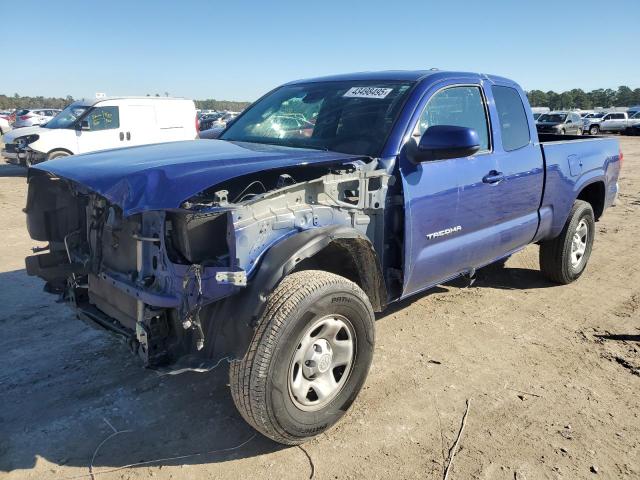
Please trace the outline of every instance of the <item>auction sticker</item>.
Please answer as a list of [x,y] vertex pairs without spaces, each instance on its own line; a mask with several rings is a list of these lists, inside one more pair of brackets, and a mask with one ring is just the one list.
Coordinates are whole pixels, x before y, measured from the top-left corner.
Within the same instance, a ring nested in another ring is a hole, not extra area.
[[394,89],[390,88],[367,87],[351,87],[342,97],[355,98],[374,98],[383,99]]

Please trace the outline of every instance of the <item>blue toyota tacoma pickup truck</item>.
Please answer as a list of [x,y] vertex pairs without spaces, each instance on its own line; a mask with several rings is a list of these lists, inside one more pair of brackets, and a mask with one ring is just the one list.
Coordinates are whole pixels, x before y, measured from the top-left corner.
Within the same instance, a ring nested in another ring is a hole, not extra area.
[[541,274],[561,285],[578,279],[587,266],[596,231],[594,225],[615,199],[622,158],[617,139],[538,135],[524,91],[513,81],[490,75],[436,71],[386,72],[336,76],[288,83],[261,97],[222,132],[218,140],[198,140],[99,152],[49,161],[30,169],[26,215],[30,236],[43,243],[26,261],[28,273],[46,279],[45,290],[64,296],[84,320],[122,336],[148,368],[207,371],[223,359],[229,360],[232,399],[247,422],[268,437],[285,444],[298,444],[326,430],[346,412],[364,384],[374,352],[374,313],[447,280],[504,259],[530,244],[539,244]]

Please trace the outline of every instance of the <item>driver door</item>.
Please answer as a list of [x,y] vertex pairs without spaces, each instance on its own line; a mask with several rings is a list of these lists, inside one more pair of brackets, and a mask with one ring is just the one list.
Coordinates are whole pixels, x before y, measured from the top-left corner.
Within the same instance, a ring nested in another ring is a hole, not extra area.
[[120,121],[119,108],[116,106],[99,106],[91,109],[81,120],[81,129],[76,132],[79,154],[108,149],[117,148],[124,146],[120,136]]
[[488,241],[487,234],[499,220],[501,205],[499,191],[496,187],[500,183],[497,159],[493,150],[487,102],[482,84],[461,85],[452,83],[435,91],[427,92],[421,114],[413,131],[413,139],[417,142],[427,128],[436,125],[452,125],[476,129],[480,139],[480,152],[468,157],[423,162],[415,165],[406,158],[401,158],[401,169],[405,199],[405,257],[404,296],[421,291],[478,265],[488,263],[495,248],[492,241]]

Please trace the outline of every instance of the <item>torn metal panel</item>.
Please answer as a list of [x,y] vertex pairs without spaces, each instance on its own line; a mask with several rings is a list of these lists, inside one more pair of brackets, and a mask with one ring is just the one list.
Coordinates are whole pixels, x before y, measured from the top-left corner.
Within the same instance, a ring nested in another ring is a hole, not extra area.
[[377,251],[382,251],[383,233],[383,212],[385,205],[389,175],[383,170],[368,171],[362,170],[344,171],[329,174],[315,180],[300,183],[270,192],[238,206],[231,212],[235,236],[237,267],[246,271],[249,276],[257,265],[260,257],[269,247],[283,238],[299,231],[330,225],[350,226],[367,236],[376,247]]

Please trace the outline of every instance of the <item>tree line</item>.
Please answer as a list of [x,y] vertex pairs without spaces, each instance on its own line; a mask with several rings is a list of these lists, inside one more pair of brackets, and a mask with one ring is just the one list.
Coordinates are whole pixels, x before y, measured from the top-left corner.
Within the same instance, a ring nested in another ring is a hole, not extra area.
[[[12,96],[0,94],[0,110],[7,110],[33,108],[48,108],[63,109],[75,100],[70,94],[64,97],[21,96],[16,93]],[[250,103],[246,102],[207,99],[205,100],[195,100],[196,108],[201,109],[240,111],[244,110]],[[154,95],[154,97],[160,97],[159,93]],[[166,92],[164,96],[169,96]],[[148,94],[147,96],[153,96]]]
[[65,97],[49,97],[37,96],[33,97],[27,96],[21,96],[16,93],[12,96],[0,94],[0,110],[6,110],[32,108],[49,108],[62,109],[74,101],[73,97],[69,95]]
[[[617,90],[609,89],[598,89],[586,92],[581,89],[574,89],[559,93],[552,91],[530,90],[527,94],[531,107],[548,107],[553,110],[564,109],[581,109],[586,110],[601,107],[605,108],[614,107],[628,107],[640,104],[640,88],[632,89],[627,86],[620,86]],[[0,94],[0,110],[31,108],[64,108],[75,100],[70,94],[65,97],[21,96],[16,93],[12,96]],[[245,102],[209,99],[195,100],[196,108],[207,110],[220,110],[243,111],[251,102]],[[160,97],[156,92],[155,97]],[[168,96],[167,91],[164,96]]]
[[526,93],[532,107],[548,107],[553,110],[568,109],[578,109],[587,110],[599,107],[607,108],[612,107],[627,107],[640,105],[640,87],[633,90],[627,86],[620,86],[617,90],[609,89],[598,89],[588,92],[586,92],[581,89],[574,89],[560,93],[552,91],[545,92],[540,90],[532,90]]
[[239,112],[244,110],[251,102],[228,101],[224,100],[206,99],[208,100],[195,100],[196,108],[203,110],[218,110],[216,111],[226,110],[234,112]]

